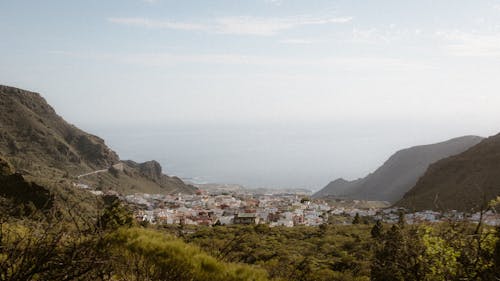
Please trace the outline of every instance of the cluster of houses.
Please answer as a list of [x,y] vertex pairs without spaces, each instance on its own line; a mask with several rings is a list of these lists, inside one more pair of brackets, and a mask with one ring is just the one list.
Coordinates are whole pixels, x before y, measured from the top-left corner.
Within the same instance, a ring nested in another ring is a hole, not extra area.
[[193,195],[162,195],[140,194],[124,196],[125,201],[137,206],[135,214],[137,219],[154,223],[204,225],[255,224],[267,223],[271,226],[285,226],[306,225],[313,226],[322,224],[325,220],[325,214],[332,209],[325,203],[314,203],[295,194],[261,195],[240,194],[236,195],[209,195],[205,193]]
[[[380,220],[389,223],[394,223],[399,221],[401,212],[405,213],[405,221],[409,224],[425,222],[433,223],[454,220],[466,220],[474,222],[481,221],[486,224],[496,226],[500,225],[500,215],[491,211],[483,213],[467,214],[456,211],[444,213],[429,210],[420,212],[406,213],[405,209],[375,207],[367,208],[357,207],[357,200],[353,200],[353,204],[342,204],[338,205],[330,201],[314,200],[310,201],[305,193],[297,193],[258,194],[237,192],[233,193],[215,193],[201,192],[191,195],[180,194],[174,195],[148,194],[138,194],[120,196],[123,200],[133,206],[135,210],[134,214],[137,220],[157,224],[201,225],[260,224],[267,224],[272,227],[277,226],[291,227],[300,225],[317,226],[330,221],[339,224],[350,224],[356,216],[367,218],[372,221]],[[88,190],[96,195],[102,195],[102,191],[94,191],[89,186],[82,184],[75,184],[75,187]]]
[[[320,200],[309,201],[303,194],[270,194],[266,195],[246,194],[217,194],[199,193],[194,195],[181,195],[136,194],[125,196],[124,200],[136,207],[135,215],[137,220],[160,224],[207,225],[254,224],[267,224],[271,226],[284,226],[291,227],[299,225],[318,226],[333,218],[336,223],[345,224],[350,224],[356,215],[373,220],[380,220],[390,223],[398,222],[402,210],[395,208],[373,208],[339,207]],[[465,219],[476,221],[480,220],[479,213],[467,217],[462,213],[457,212],[443,213],[432,211],[423,211],[404,215],[408,224],[423,222],[438,222],[453,219]],[[500,225],[500,216],[490,212],[483,215],[482,220],[486,223],[492,225]]]

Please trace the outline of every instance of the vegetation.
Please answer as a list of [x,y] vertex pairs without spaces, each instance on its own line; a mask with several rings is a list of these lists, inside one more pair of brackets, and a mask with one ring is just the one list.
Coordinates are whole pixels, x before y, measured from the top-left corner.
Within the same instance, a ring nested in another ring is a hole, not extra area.
[[266,271],[255,269],[247,265],[221,262],[205,253],[195,246],[187,244],[181,240],[170,235],[166,235],[156,231],[137,228],[122,228],[107,237],[107,241],[114,256],[113,269],[115,276],[118,280],[135,280],[139,281],[152,280],[197,280],[201,281],[208,280],[267,280]]
[[243,226],[204,228],[184,237],[186,241],[196,243],[208,252],[222,260],[248,263],[261,266],[267,270],[271,278],[286,280],[425,280],[493,280],[498,276],[500,246],[498,229],[461,222],[454,222],[439,224],[404,225],[403,223],[384,226],[379,221],[371,227],[364,225],[336,226],[281,228],[271,228],[261,225],[253,227]]
[[197,227],[181,226],[137,226],[128,210],[116,197],[108,196],[95,203],[101,205],[95,213],[80,213],[73,203],[66,205],[55,204],[50,210],[33,208],[31,212],[13,215],[7,211],[18,203],[4,198],[0,202],[0,281],[9,280],[128,280],[299,280],[303,281],[340,280],[496,280],[500,271],[500,230],[480,224],[451,221],[447,223],[407,225],[402,218],[399,223],[390,225],[379,222],[344,225],[325,224],[318,227],[297,226],[292,228],[280,227],[271,228],[266,225]]
[[433,226],[427,225],[419,225],[403,228],[399,225],[394,225],[385,233],[377,239],[374,260],[372,266],[371,276],[372,280],[382,280],[386,281],[397,280],[495,280],[495,262],[493,258],[495,246],[499,244],[497,234],[493,229],[477,227],[467,224],[450,223],[450,224]]
[[173,236],[156,231],[133,226],[133,221],[124,207],[111,199],[102,216],[95,218],[77,216],[69,210],[32,215],[28,217],[16,218],[0,213],[0,281],[45,280],[135,280],[139,281],[158,280],[256,280],[254,281],[267,280],[267,274],[264,270],[241,264],[222,262],[204,252],[196,246],[187,244],[180,239]]
[[209,253],[221,260],[228,262],[241,262],[259,266],[266,269],[271,279],[284,280],[333,280],[369,280],[370,264],[371,256],[369,231],[370,227],[366,225],[350,226],[344,226],[324,225],[320,227],[309,227],[301,226],[290,228],[282,227],[270,228],[264,224],[255,226],[237,226],[204,228],[184,236],[185,241],[199,245]]
[[[401,212],[400,221],[392,226],[357,215],[350,225],[337,224],[335,220],[318,227],[297,226],[292,228],[280,227],[271,228],[267,225],[198,227],[137,225],[129,210],[114,196],[97,197],[63,183],[48,180],[36,185],[15,174],[7,162],[1,164],[0,189],[4,192],[0,199],[0,281],[28,280],[92,280],[96,281],[183,280],[293,280],[301,281],[346,280],[495,280],[500,274],[500,230],[485,225],[451,221],[447,223],[407,225]],[[50,204],[38,204],[39,198],[46,198]],[[13,191],[17,188],[24,190],[21,195]]]

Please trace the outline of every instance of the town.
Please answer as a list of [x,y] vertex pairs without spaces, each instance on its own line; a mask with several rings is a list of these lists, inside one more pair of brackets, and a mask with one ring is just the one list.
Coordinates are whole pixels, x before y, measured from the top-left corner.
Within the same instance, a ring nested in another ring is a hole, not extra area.
[[313,200],[303,193],[289,193],[257,194],[246,192],[214,194],[199,190],[195,195],[180,194],[174,195],[146,194],[138,194],[121,196],[122,200],[133,206],[135,218],[139,221],[155,224],[198,225],[212,226],[217,225],[246,224],[266,224],[272,227],[279,226],[292,227],[301,225],[310,226],[317,226],[327,223],[341,224],[364,223],[374,222],[378,220],[388,223],[394,223],[400,220],[402,213],[406,222],[410,224],[424,222],[430,222],[434,223],[455,220],[466,220],[476,222],[480,221],[489,225],[500,225],[500,216],[490,211],[470,214],[454,211],[442,213],[431,210],[411,213],[401,208],[392,208],[378,204],[372,204],[368,201],[340,199],[330,200]]

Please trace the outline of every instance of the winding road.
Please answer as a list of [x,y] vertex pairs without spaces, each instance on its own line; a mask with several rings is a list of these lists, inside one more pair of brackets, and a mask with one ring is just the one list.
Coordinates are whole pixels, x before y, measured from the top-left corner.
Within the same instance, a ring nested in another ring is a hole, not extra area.
[[[98,170],[88,173],[77,176],[78,179],[91,175],[100,173],[105,172],[106,172],[110,169],[108,168],[106,169]],[[123,171],[123,163],[119,163],[112,165],[112,167],[118,170]]]

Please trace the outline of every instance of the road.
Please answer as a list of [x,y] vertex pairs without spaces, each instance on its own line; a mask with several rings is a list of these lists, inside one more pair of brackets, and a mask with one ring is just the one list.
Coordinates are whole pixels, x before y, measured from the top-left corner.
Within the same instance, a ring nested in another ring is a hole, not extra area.
[[[79,179],[83,177],[87,176],[104,172],[106,172],[110,169],[109,168],[107,169],[98,170],[88,173],[77,176],[78,180]],[[123,168],[123,163],[118,163],[111,166],[120,171],[123,171],[124,167]]]

